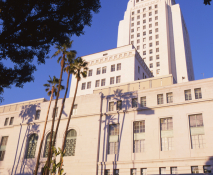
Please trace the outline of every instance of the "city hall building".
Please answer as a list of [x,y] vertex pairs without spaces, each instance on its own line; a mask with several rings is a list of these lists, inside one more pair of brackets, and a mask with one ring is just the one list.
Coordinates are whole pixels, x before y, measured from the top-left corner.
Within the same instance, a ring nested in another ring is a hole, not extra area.
[[[194,81],[194,73],[188,32],[179,5],[173,0],[129,0],[123,20],[119,22],[117,48],[89,55],[83,57],[88,63],[88,72],[87,77],[79,82],[77,95],[66,141],[66,151],[64,159],[64,172],[68,175],[131,175],[164,174],[211,173],[213,164],[213,141],[212,137],[213,129],[213,78],[198,80]],[[0,106],[0,175],[32,175],[34,170],[45,119],[48,109],[49,101],[44,98]],[[66,101],[56,141],[56,147],[61,147],[64,136],[65,129],[74,94],[76,79],[72,78],[70,94]],[[39,175],[41,173],[47,158],[49,137],[54,105],[54,100],[51,105],[39,166]],[[57,108],[60,112],[63,99],[59,99]],[[55,127],[60,113],[56,112]]]

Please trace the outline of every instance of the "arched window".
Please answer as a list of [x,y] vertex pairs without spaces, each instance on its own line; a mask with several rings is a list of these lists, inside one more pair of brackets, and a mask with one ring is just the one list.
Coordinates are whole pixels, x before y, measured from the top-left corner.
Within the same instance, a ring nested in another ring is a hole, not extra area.
[[37,134],[33,134],[29,137],[28,144],[28,145],[26,157],[27,159],[30,158],[34,158],[35,157],[36,147],[37,147],[38,135]]
[[[47,157],[48,155],[49,148],[50,136],[51,133],[48,133],[47,137],[46,135],[46,139],[45,146],[44,153],[43,157]],[[55,133],[54,131],[53,134],[52,140],[53,140]]]
[[76,143],[77,133],[73,128],[71,131],[70,129],[67,133],[65,148],[65,156],[75,156],[75,151]]

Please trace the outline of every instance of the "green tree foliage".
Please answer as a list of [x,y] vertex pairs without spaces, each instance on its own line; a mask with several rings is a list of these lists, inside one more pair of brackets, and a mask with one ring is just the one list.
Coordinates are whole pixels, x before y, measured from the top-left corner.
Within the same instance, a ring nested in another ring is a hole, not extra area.
[[[23,87],[24,83],[32,81],[34,78],[32,74],[36,70],[36,66],[32,63],[34,58],[37,59],[38,64],[44,63],[51,45],[64,43],[65,39],[75,34],[75,35],[79,36],[84,33],[83,30],[85,25],[90,26],[93,12],[98,13],[100,6],[100,0],[28,0],[0,0],[0,24],[2,28],[0,32],[0,94],[2,94],[4,88],[9,88],[13,84],[18,87]],[[12,69],[7,67],[3,64],[3,60],[7,60],[8,59],[15,65]]]
[[211,5],[211,1],[213,0],[204,0],[204,4],[207,5]]

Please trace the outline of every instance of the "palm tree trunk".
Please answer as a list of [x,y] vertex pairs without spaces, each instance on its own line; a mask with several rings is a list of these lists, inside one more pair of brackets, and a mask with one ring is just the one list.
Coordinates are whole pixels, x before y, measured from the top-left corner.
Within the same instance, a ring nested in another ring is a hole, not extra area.
[[43,132],[39,148],[37,159],[35,170],[34,175],[37,175],[38,171],[39,162],[40,158],[41,150],[44,138],[46,128],[48,117],[51,104],[53,97],[53,90],[54,90],[52,86],[51,95],[51,96],[50,100],[47,113],[44,126]]
[[[78,87],[79,79],[78,77],[77,80],[75,92],[73,99],[72,105],[71,108],[69,115],[69,117],[67,123],[66,130],[65,131],[64,138],[62,146],[62,152],[64,152],[66,139],[67,133],[69,126],[70,122],[73,109],[76,97]],[[60,175],[61,168],[62,170],[63,160],[61,156],[60,160],[61,164],[58,172]]]
[[57,93],[56,100],[55,99],[55,104],[53,112],[52,124],[51,129],[50,138],[49,147],[48,154],[47,163],[47,167],[45,173],[45,175],[49,175],[50,161],[51,158],[52,160],[52,139],[54,126],[55,118],[55,114],[58,100],[59,96],[60,89],[61,85],[62,78],[64,66],[65,56],[64,52],[63,55],[61,67],[61,70],[59,82]]
[[62,104],[59,116],[58,122],[56,128],[54,137],[53,142],[53,147],[55,144],[56,139],[59,126],[61,118],[63,111],[64,106],[67,94],[69,85],[70,73],[68,73],[68,75],[66,89]]

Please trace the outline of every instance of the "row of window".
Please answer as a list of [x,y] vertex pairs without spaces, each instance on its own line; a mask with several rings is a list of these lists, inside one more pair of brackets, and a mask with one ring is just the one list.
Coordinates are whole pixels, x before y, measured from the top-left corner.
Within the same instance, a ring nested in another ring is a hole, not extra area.
[[[137,32],[140,32],[140,27],[137,27]],[[159,32],[159,29],[157,28],[155,28],[155,32]],[[143,28],[144,31],[146,29],[146,25],[144,25]],[[134,28],[132,28],[131,30],[132,34],[134,32]],[[149,24],[149,28],[152,28],[152,24]],[[150,33],[151,35],[151,32]]]
[[[100,80],[96,80],[95,85],[95,87],[99,87],[100,86],[100,82],[101,82],[101,86],[105,86],[106,82],[106,79],[102,79]],[[87,82],[87,86],[86,87],[86,83],[82,83],[82,85],[81,90],[85,90],[87,88],[88,89],[92,88],[91,87],[92,82],[90,81],[91,82]],[[110,85],[115,84],[115,77],[110,77]],[[116,76],[116,83],[120,83],[121,81],[121,76]]]
[[[152,18],[149,18],[149,22],[152,22]],[[158,26],[158,22],[155,22],[155,26]],[[131,27],[134,27],[134,23],[131,23]],[[147,23],[146,22],[146,20],[143,20],[143,24]],[[140,21],[139,22],[138,20],[137,25],[140,25]],[[156,21],[158,18],[155,18]],[[151,25],[150,24],[150,26],[151,26]]]
[[[149,30],[149,34],[152,34],[152,30]],[[146,32],[143,32],[143,36],[146,36]],[[140,33],[137,33],[137,37],[140,37]],[[131,35],[131,39],[134,39],[134,35]],[[159,31],[157,27],[155,30],[157,34],[158,30]],[[158,42],[157,40],[156,45],[159,45],[159,41]],[[151,44],[150,42],[149,47],[152,47],[152,43]],[[145,50],[146,46],[145,44],[143,48],[144,48]],[[156,39],[158,39],[157,37]],[[157,35],[156,34],[156,36],[157,36]]]
[[[111,64],[111,72],[114,72],[116,69],[115,70],[116,67],[114,63],[112,66]],[[107,69],[106,65],[105,67],[102,67],[102,74],[103,74],[106,73]],[[88,72],[88,77],[92,76],[93,72],[93,71],[91,68]],[[101,74],[101,68],[97,68],[96,75],[97,75]],[[121,70],[121,63],[118,63],[117,65],[117,71]]]
[[[136,18],[138,20],[142,17],[139,15],[137,15],[137,18],[133,16],[132,15],[131,21],[134,21]],[[151,12],[147,13],[150,15],[148,16],[152,16],[153,13]],[[143,18],[147,17],[146,16],[146,13],[143,13]],[[155,14],[158,14],[158,11],[156,9]]]
[[[191,141],[191,149],[200,149],[205,147],[205,139],[203,120],[202,114],[197,114],[193,115],[189,115],[189,125]],[[167,151],[174,150],[173,126],[173,120],[172,116],[167,118],[161,118],[160,121],[160,131],[161,147],[161,151]],[[145,152],[145,124],[145,120],[141,120],[143,121],[137,121],[133,122],[133,152],[136,153],[140,153]],[[119,124],[113,124],[109,125],[109,130],[108,149],[108,154],[118,154],[119,139]]]
[[[148,6],[150,7],[147,9],[152,10],[152,6]],[[147,11],[146,10],[145,6],[143,9],[143,12]],[[137,10],[137,13],[141,13],[141,10]],[[155,5],[154,8],[158,8],[158,5]],[[136,12],[132,11],[132,15],[136,14],[134,13]],[[136,2],[139,2],[139,0],[136,0]],[[144,0],[140,0],[142,1]]]
[[[75,152],[76,142],[77,132],[73,129],[72,129],[67,132],[67,134],[65,148],[65,155],[63,156],[75,156]],[[37,134],[31,134],[27,142],[27,148],[25,156],[26,159],[35,158],[36,148],[37,148],[38,136]],[[5,156],[6,148],[8,140],[8,136],[3,136],[1,140],[0,147],[0,161],[3,161]],[[47,157],[49,148],[50,137],[50,133],[46,136],[46,140],[44,149],[43,153],[43,157]]]
[[[203,168],[203,173],[211,173],[211,165],[204,165]],[[191,166],[191,172],[192,174],[196,174],[200,172],[199,171],[198,166]],[[178,168],[176,167],[170,167],[170,174],[178,174]],[[159,170],[159,174],[169,174],[166,171],[166,167],[160,167]],[[147,168],[141,168],[140,171],[140,175],[147,175]],[[133,175],[137,175],[137,170],[136,168],[132,168],[131,170],[130,168],[130,174]],[[114,169],[113,171],[113,175],[119,175],[119,169]],[[111,175],[110,172],[110,170],[109,169],[105,169],[104,175]]]
[[4,126],[7,126],[9,123],[9,125],[13,125],[14,117],[9,118],[11,119],[7,118],[5,119]]
[[[140,43],[140,39],[138,39],[136,41],[138,45]],[[152,36],[150,36],[149,38],[150,42],[152,40]],[[159,37],[159,35],[156,35],[156,39],[160,38]],[[146,40],[146,38],[143,38],[143,42],[147,41]],[[131,41],[131,44],[134,45],[134,41]],[[159,48],[158,49],[157,47],[156,52],[159,52]],[[155,43],[159,45],[159,42],[157,42]],[[142,55],[146,55],[146,52],[146,51],[144,51],[145,54]],[[144,47],[146,47],[145,44]]]

